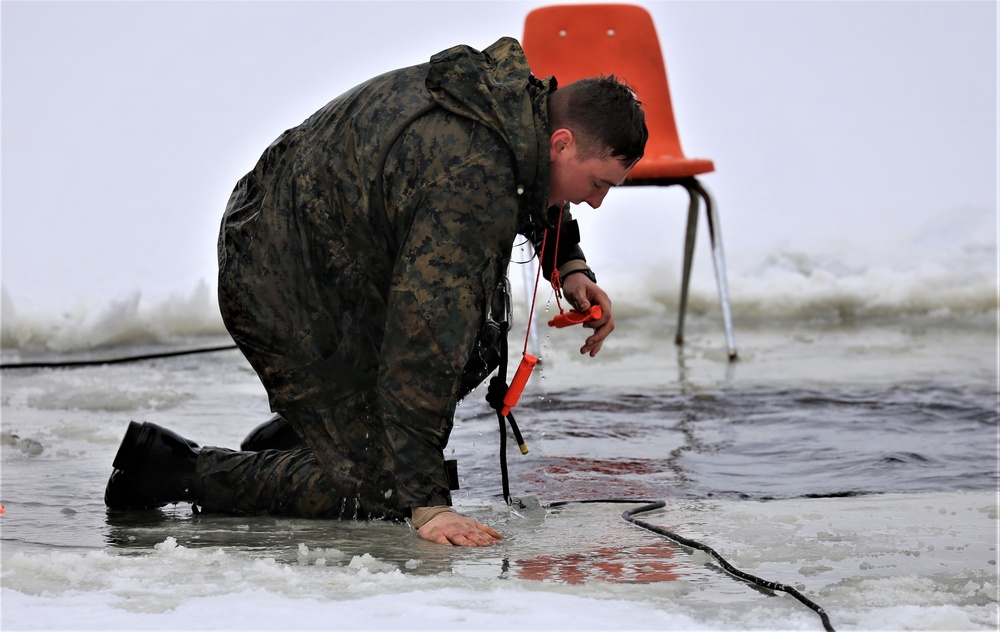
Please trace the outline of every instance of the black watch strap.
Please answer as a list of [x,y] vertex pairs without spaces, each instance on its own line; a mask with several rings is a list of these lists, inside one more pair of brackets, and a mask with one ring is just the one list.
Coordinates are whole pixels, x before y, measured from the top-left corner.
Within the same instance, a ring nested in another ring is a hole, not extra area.
[[564,281],[567,277],[578,273],[583,274],[594,283],[598,283],[597,282],[596,276],[592,269],[582,268],[578,268],[580,269],[575,269],[568,272],[564,275],[561,275],[561,279]]

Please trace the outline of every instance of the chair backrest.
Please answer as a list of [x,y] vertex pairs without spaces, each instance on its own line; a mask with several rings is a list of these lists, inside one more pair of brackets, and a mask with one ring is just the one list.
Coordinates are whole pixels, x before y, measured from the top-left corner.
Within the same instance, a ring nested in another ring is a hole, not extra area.
[[658,156],[684,159],[675,121],[661,48],[651,16],[644,8],[626,4],[585,4],[581,5],[556,5],[534,9],[526,18],[524,35],[521,43],[533,73],[540,77],[555,76],[561,86],[581,78],[614,74],[623,79],[631,86],[644,105],[649,133],[646,150],[646,157]]

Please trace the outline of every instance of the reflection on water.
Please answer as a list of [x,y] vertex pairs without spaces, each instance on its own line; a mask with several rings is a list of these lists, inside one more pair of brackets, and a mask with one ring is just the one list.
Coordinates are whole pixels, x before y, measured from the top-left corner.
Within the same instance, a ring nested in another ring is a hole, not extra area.
[[646,583],[674,581],[684,574],[674,560],[680,549],[678,545],[666,541],[645,546],[601,547],[582,552],[556,553],[514,561],[518,578],[540,581],[551,581],[568,584],[581,584],[593,581],[617,583]]
[[578,506],[515,512],[504,506],[463,508],[464,512],[503,531],[507,539],[497,546],[474,549],[441,547],[422,540],[406,525],[397,523],[291,519],[262,516],[238,517],[197,514],[181,506],[161,510],[107,512],[105,527],[105,544],[124,555],[145,554],[165,542],[190,549],[219,549],[293,565],[345,565],[376,550],[379,563],[390,569],[417,576],[456,574],[472,577],[512,578],[561,584],[582,584],[593,581],[630,584],[647,584],[706,574],[676,544],[657,536],[642,536],[636,544],[636,531],[620,520],[618,508]]

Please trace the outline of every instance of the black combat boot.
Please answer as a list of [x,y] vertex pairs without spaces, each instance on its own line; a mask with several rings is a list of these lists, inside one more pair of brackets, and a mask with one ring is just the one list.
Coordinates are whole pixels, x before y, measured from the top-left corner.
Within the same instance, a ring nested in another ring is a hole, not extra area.
[[113,462],[114,470],[107,484],[104,503],[111,509],[151,509],[174,503],[195,501],[195,469],[199,450],[198,445],[164,428],[148,422],[140,423],[131,421]]
[[244,439],[241,443],[241,450],[254,452],[268,449],[283,450],[293,450],[307,447],[305,442],[288,421],[276,413],[272,418],[253,429]]

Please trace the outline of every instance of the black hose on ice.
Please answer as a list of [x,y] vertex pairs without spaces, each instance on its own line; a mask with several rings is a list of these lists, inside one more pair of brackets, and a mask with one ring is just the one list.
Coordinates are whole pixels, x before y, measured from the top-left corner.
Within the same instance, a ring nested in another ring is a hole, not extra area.
[[635,515],[666,507],[664,501],[652,501],[637,499],[606,499],[600,500],[563,501],[550,503],[547,507],[561,506],[573,503],[581,504],[592,503],[649,503],[640,507],[623,512],[622,517],[626,521],[672,540],[685,547],[705,552],[715,559],[724,570],[736,578],[772,590],[785,592],[818,614],[827,632],[835,632],[825,610],[792,587],[784,584],[768,581],[737,569],[713,549],[704,544],[635,518]]
[[105,359],[66,361],[30,362],[0,364],[0,369],[58,368],[71,368],[125,363],[180,356],[231,350],[236,349],[236,345],[219,346],[181,350]]

